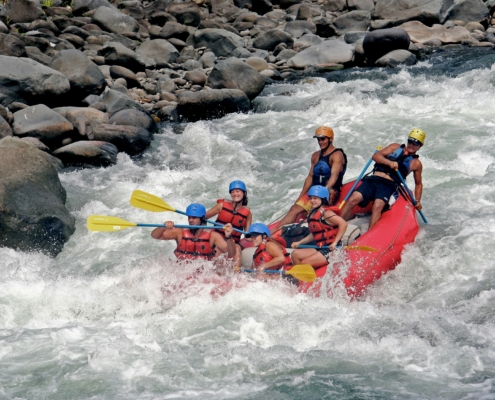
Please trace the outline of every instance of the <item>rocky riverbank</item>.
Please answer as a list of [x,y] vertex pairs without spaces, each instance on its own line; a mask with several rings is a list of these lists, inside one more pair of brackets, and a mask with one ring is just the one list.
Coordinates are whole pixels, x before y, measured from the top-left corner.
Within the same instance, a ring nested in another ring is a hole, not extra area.
[[[0,0],[0,140],[0,223],[0,245],[45,251],[55,255],[74,230],[74,222],[63,205],[66,193],[54,183],[57,174],[39,172],[52,168],[106,166],[115,164],[118,151],[137,156],[148,147],[159,122],[216,118],[232,112],[248,112],[251,103],[269,83],[299,80],[306,75],[353,67],[392,67],[415,64],[422,51],[433,47],[453,45],[493,47],[495,43],[495,0],[431,0],[273,0],[200,0],[180,2],[165,1],[49,0]],[[21,207],[15,199],[23,198]],[[43,197],[45,206],[38,204]]]

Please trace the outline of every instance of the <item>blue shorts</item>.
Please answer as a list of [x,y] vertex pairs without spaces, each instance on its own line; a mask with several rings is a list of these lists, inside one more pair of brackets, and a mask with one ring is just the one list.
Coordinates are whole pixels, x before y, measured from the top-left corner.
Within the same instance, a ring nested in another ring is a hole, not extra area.
[[359,203],[359,207],[365,207],[372,201],[378,199],[382,200],[386,203],[388,203],[393,194],[397,191],[398,187],[397,183],[379,176],[369,176],[364,178],[363,179],[361,185],[355,190],[360,193],[361,193],[363,197],[363,201]]

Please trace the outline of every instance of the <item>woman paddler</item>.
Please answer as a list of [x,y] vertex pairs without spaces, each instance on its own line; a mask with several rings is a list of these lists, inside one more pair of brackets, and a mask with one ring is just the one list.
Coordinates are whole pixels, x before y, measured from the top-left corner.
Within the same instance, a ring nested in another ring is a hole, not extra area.
[[245,236],[247,240],[250,240],[256,249],[253,258],[253,267],[261,272],[267,269],[281,269],[288,270],[293,266],[290,255],[286,251],[281,244],[274,240],[270,239],[270,231],[267,225],[260,223],[255,223],[250,226],[248,233]]
[[[329,192],[327,188],[322,186],[317,185],[310,188],[308,193],[311,204],[311,209],[307,218],[310,234],[304,238],[297,242],[293,242],[291,247],[298,250],[293,251],[291,255],[294,264],[309,264],[316,268],[327,265],[330,254],[340,242],[347,228],[348,223],[334,212],[336,208],[328,206]],[[316,241],[317,246],[322,248],[314,249],[297,249],[299,245],[305,244],[314,241]]]
[[[218,215],[216,222],[223,224],[231,223],[234,228],[244,231],[247,231],[251,225],[252,219],[252,215],[250,210],[247,206],[248,202],[247,191],[246,185],[241,180],[235,180],[229,184],[229,192],[232,200],[222,199],[217,200],[217,204],[206,212],[206,218],[209,219],[217,215]],[[237,231],[232,231],[232,237],[236,245],[236,254],[234,258],[235,264],[235,269],[239,271],[241,264],[241,251],[242,249],[240,245],[241,233]],[[219,233],[223,235],[225,233],[219,230]]]
[[[212,260],[220,254],[227,253],[229,258],[233,258],[235,254],[235,246],[232,235],[233,229],[231,224],[226,224],[223,228],[223,236],[218,231],[211,229],[195,228],[191,229],[175,228],[173,221],[166,221],[164,228],[157,228],[152,231],[151,235],[154,239],[163,240],[176,240],[177,246],[174,253],[179,260],[196,259]],[[202,204],[194,203],[188,206],[185,213],[188,218],[189,225],[197,226],[206,225],[206,209]]]

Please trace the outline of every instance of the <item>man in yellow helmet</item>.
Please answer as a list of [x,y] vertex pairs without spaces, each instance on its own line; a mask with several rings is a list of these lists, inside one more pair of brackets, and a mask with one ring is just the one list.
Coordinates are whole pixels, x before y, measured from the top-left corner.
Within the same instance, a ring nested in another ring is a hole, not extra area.
[[317,128],[313,137],[317,139],[320,150],[313,153],[311,157],[311,165],[309,173],[305,180],[301,193],[295,203],[283,219],[271,229],[272,233],[287,224],[293,223],[296,219],[297,215],[303,212],[308,212],[311,208],[311,203],[307,194],[311,187],[316,185],[325,186],[330,192],[329,205],[334,205],[337,199],[339,198],[343,180],[347,165],[347,158],[343,150],[333,145],[334,136],[334,132],[332,128],[325,126],[321,126]]
[[342,210],[342,217],[346,220],[350,219],[352,215],[352,209],[357,205],[364,207],[374,200],[369,228],[376,224],[380,218],[384,208],[388,203],[392,195],[397,191],[398,185],[401,181],[397,173],[398,170],[404,179],[408,174],[413,173],[415,184],[415,198],[417,202],[416,209],[421,210],[422,206],[420,201],[421,199],[423,186],[422,181],[422,164],[416,152],[423,146],[426,136],[425,132],[415,127],[409,134],[407,144],[392,143],[374,154],[372,158],[375,162],[373,171],[373,175],[363,178],[361,185],[354,191],[349,199],[345,204]]

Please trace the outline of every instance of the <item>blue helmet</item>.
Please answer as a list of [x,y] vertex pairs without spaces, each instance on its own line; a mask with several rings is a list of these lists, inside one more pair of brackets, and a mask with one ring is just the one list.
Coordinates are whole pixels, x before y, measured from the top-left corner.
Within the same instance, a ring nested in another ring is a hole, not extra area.
[[248,238],[251,237],[251,234],[264,234],[268,236],[270,236],[270,231],[267,225],[257,222],[251,225],[249,229],[247,234],[244,236]]
[[188,206],[186,210],[186,216],[191,217],[207,218],[206,217],[206,211],[205,207],[201,204],[197,203],[193,203]]
[[327,188],[323,186],[317,185],[316,186],[312,186],[308,192],[308,196],[313,196],[328,200],[329,200],[329,192]]
[[239,189],[245,191],[243,192],[247,192],[247,190],[246,186],[243,181],[238,180],[234,180],[236,181],[232,181],[229,186],[229,193],[234,189]]

